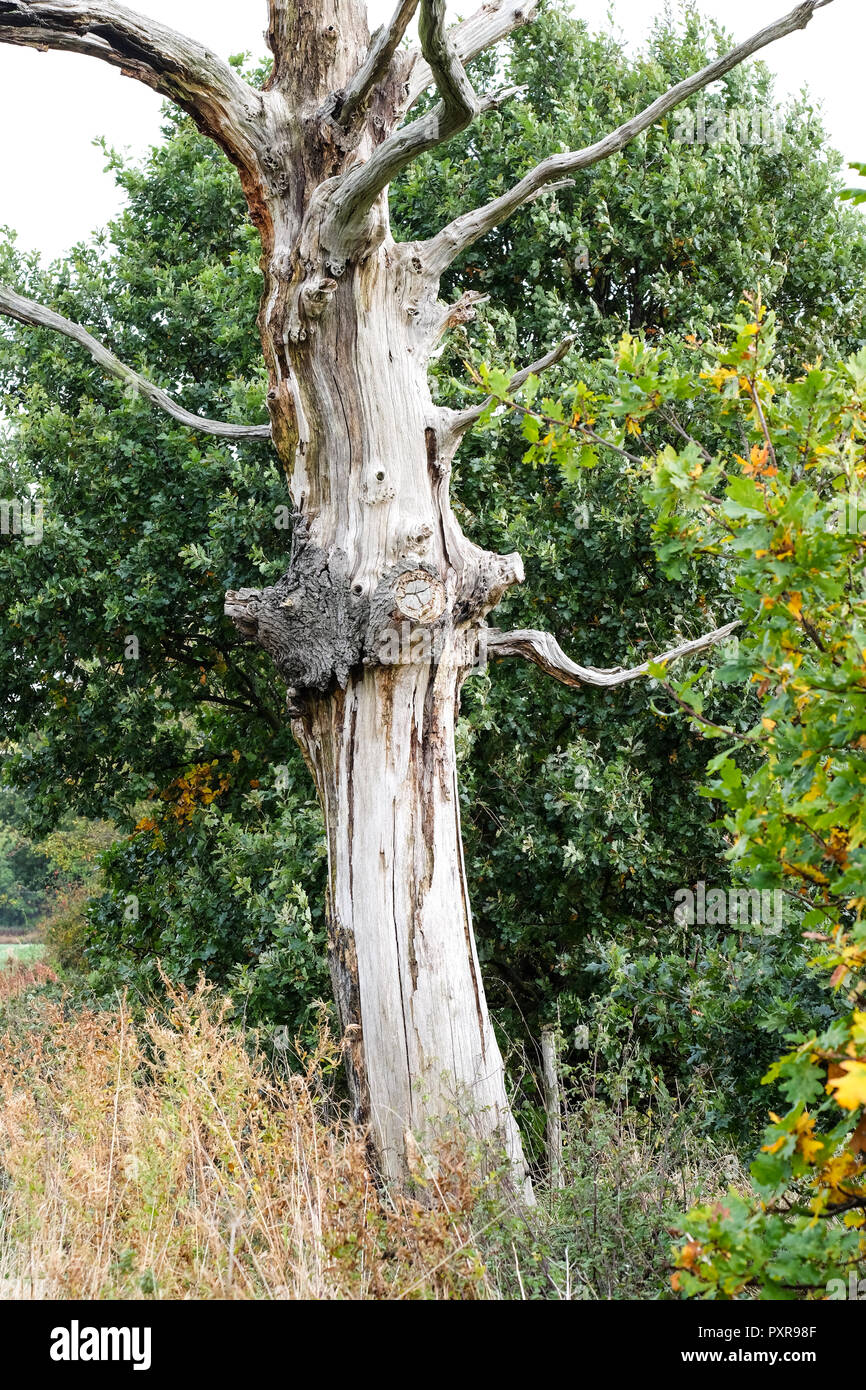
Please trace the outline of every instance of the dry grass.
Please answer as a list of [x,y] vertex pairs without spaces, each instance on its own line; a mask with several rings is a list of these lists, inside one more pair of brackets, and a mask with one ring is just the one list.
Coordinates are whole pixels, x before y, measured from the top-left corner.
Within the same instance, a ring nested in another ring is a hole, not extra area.
[[[135,1023],[127,1011],[68,1010],[63,1000],[28,995],[28,1025],[0,1026],[0,1296],[49,1298],[288,1299],[484,1298],[491,1295],[468,1215],[473,1202],[473,1174],[457,1141],[442,1142],[435,1181],[414,1197],[390,1197],[379,1190],[368,1168],[363,1134],[323,1105],[322,1087],[338,1059],[327,1033],[301,1075],[277,1077],[225,1017],[223,1004],[202,986],[193,994],[174,993],[169,1006]],[[22,990],[35,982],[10,969]],[[47,968],[28,967],[28,978]]]
[[13,956],[6,963],[0,954],[0,1002],[20,995],[30,989],[46,983],[56,983],[57,977],[52,968],[40,960],[24,960],[16,961]]
[[747,1185],[735,1153],[713,1144],[695,1123],[692,1103],[661,1091],[644,1110],[603,1101],[572,1084],[565,1118],[563,1183],[557,1192],[537,1183],[538,1206],[519,1210],[505,1200],[457,1135],[443,1136],[434,1157],[435,1178],[419,1168],[414,1197],[384,1193],[369,1172],[364,1133],[345,1119],[334,1099],[332,1081],[341,1059],[325,1029],[297,1075],[279,1075],[225,1015],[225,1005],[211,989],[172,993],[166,1007],[134,1019],[125,1007],[98,1011],[63,996],[48,965],[19,963],[0,970],[0,1298],[163,1299],[650,1299],[667,1296],[671,1226],[696,1197]]

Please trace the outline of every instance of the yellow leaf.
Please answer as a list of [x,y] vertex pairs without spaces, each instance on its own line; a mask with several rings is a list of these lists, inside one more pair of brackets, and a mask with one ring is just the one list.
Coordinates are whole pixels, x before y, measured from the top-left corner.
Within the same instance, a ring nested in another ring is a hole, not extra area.
[[808,1136],[803,1136],[798,1143],[798,1147],[804,1159],[807,1163],[811,1163],[823,1150],[824,1146],[822,1142]]
[[842,1154],[835,1156],[822,1168],[821,1175],[822,1184],[834,1192],[842,1191],[841,1185],[849,1180],[856,1171],[858,1166],[855,1157],[847,1150]]
[[807,1163],[811,1163],[824,1148],[823,1142],[814,1138],[815,1117],[805,1112],[796,1120],[795,1131],[797,1139],[797,1148]]
[[866,1063],[855,1061],[848,1061],[841,1064],[840,1070],[843,1074],[831,1078],[826,1085],[828,1093],[835,1092],[834,1099],[843,1109],[854,1110],[866,1104]]
[[787,1136],[783,1135],[772,1144],[762,1146],[762,1152],[773,1154],[777,1153],[785,1144]]

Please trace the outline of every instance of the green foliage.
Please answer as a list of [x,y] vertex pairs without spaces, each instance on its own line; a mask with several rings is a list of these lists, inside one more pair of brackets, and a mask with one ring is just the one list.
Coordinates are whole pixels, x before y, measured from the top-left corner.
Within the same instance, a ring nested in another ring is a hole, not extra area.
[[[851,188],[843,190],[840,196],[843,200],[850,201],[856,206],[862,205],[866,200],[866,190],[862,189]],[[866,163],[854,162],[848,166],[853,169],[862,177],[866,177]]]
[[[721,582],[734,582],[743,628],[719,669],[675,679],[660,662],[649,667],[672,712],[683,710],[694,733],[720,744],[704,794],[723,806],[728,857],[751,886],[786,893],[807,940],[820,943],[815,965],[829,971],[837,999],[788,1033],[788,1050],[764,1076],[790,1107],[784,1115],[772,1114],[763,1150],[752,1166],[756,1200],[731,1192],[723,1203],[693,1209],[686,1219],[689,1239],[677,1252],[674,1288],[692,1296],[732,1298],[755,1286],[767,1299],[819,1295],[866,1259],[866,1145],[861,1117],[866,1109],[866,1014],[861,1007],[866,981],[866,768],[866,609],[863,440],[866,436],[866,351],[829,365],[807,363],[793,380],[779,372],[775,317],[752,295],[720,342],[690,343],[697,364],[686,378],[671,353],[625,337],[611,366],[616,390],[592,401],[600,436],[621,442],[630,421],[634,435],[673,420],[680,438],[634,464],[651,479],[645,494],[657,513],[656,535],[663,564],[678,579],[701,557],[716,556]],[[554,439],[530,444],[533,450],[579,451],[584,421],[561,411]],[[734,722],[720,723],[714,706],[718,686],[755,691]]]
[[[72,801],[78,811],[131,824],[138,800],[204,754],[219,756],[242,740],[252,757],[281,732],[279,693],[265,663],[243,649],[221,612],[225,587],[280,573],[287,537],[275,527],[276,507],[285,503],[284,487],[267,445],[246,445],[243,451],[197,439],[109,380],[78,349],[49,333],[5,329],[0,344],[0,383],[4,411],[15,424],[0,446],[0,495],[13,498],[38,488],[45,514],[43,543],[27,547],[14,536],[2,537],[0,556],[5,597],[0,665],[3,735],[13,747],[6,775],[27,791],[27,811],[37,828],[49,827]],[[112,229],[112,246],[77,247],[65,263],[46,273],[5,248],[3,277],[88,325],[123,358],[181,397],[190,409],[234,419],[263,418],[263,369],[254,330],[259,283],[254,240],[234,170],[184,119],[176,118],[144,171],[126,170],[115,155],[110,162],[130,202]]]
[[624,1097],[612,1102],[601,1099],[589,1085],[569,1089],[563,1139],[562,1181],[558,1190],[538,1185],[538,1207],[501,1218],[485,1230],[480,1248],[497,1296],[510,1300],[656,1300],[664,1288],[669,1244],[668,1230],[685,1198],[694,1191],[694,1175],[699,1172],[706,1189],[722,1191],[738,1166],[735,1152],[695,1129],[691,1108],[657,1086],[649,1103],[631,1104]]
[[626,1096],[652,1096],[660,1086],[689,1100],[693,1126],[719,1136],[729,1133],[734,1143],[759,1131],[767,1107],[757,1082],[776,1055],[782,1038],[833,1017],[834,1009],[807,966],[809,956],[797,925],[789,921],[774,935],[761,926],[749,929],[684,926],[662,935],[655,950],[601,938],[587,944],[588,968],[598,981],[590,998],[574,1006],[586,1038],[592,1040],[593,1053],[576,1071],[601,1073],[615,1099]]
[[44,906],[49,869],[46,858],[35,849],[19,831],[7,823],[0,822],[0,933],[7,936],[29,931],[36,923]]
[[[840,1017],[824,1029],[813,1027],[789,1039],[793,1045],[765,1076],[791,1107],[774,1121],[751,1172],[760,1200],[713,1214],[689,1214],[695,1231],[677,1283],[689,1294],[733,1296],[755,1283],[767,1297],[826,1293],[830,1280],[843,1278],[866,1261],[866,1172],[863,1115],[866,1111],[866,1014],[861,1007],[866,981],[866,869],[863,750],[866,746],[866,595],[862,496],[866,426],[866,352],[837,365],[808,367],[796,382],[779,380],[773,369],[774,321],[754,302],[751,315],[737,320],[734,340],[715,354],[707,375],[726,412],[743,419],[747,446],[716,500],[706,499],[697,518],[672,509],[664,525],[671,544],[691,549],[702,541],[734,557],[746,625],[735,659],[719,672],[719,679],[754,684],[761,700],[760,721],[747,731],[711,731],[725,746],[709,766],[717,779],[707,790],[725,803],[732,851],[757,882],[789,883],[806,910],[802,921],[837,994]],[[750,1262],[737,1261],[744,1228],[750,1232]],[[748,757],[748,743],[760,746],[757,765]]]
[[56,829],[39,842],[32,839],[23,830],[24,806],[22,798],[0,788],[0,933],[14,936],[28,933],[44,935],[49,925],[69,911],[81,917],[83,904],[95,888],[98,879],[100,855],[112,839],[111,827],[67,815]]
[[248,789],[239,803],[215,784],[215,768],[188,774],[165,792],[151,814],[142,817],[134,834],[115,845],[103,864],[107,890],[91,907],[90,945],[87,950],[91,984],[99,993],[121,984],[146,997],[159,990],[161,973],[191,988],[202,973],[230,992],[237,1011],[250,1026],[284,1027],[290,1040],[314,1035],[319,1002],[330,996],[325,958],[324,901],[325,854],[320,813],[307,787],[288,782],[285,768],[268,784]]
[[[226,587],[274,579],[286,565],[286,488],[266,444],[232,448],[190,435],[102,376],[77,349],[50,334],[4,329],[0,340],[0,381],[5,409],[16,425],[0,445],[0,496],[19,496],[38,486],[45,514],[43,543],[27,548],[13,536],[0,538],[0,561],[5,595],[0,663],[6,777],[23,790],[22,806],[38,845],[70,804],[86,815],[110,818],[126,835],[107,857],[105,890],[95,883],[57,903],[46,928],[57,960],[88,972],[97,988],[112,991],[120,984],[146,994],[159,984],[157,959],[177,978],[193,983],[200,968],[225,985],[234,976],[252,1017],[271,999],[274,1023],[295,1023],[322,991],[321,861],[305,783],[284,826],[264,827],[262,807],[249,800],[255,783],[271,789],[281,767],[295,788],[306,774],[283,715],[284,694],[263,654],[242,645],[221,611]],[[5,247],[3,276],[92,328],[122,357],[201,413],[237,420],[264,419],[264,372],[254,326],[260,285],[257,237],[248,221],[236,173],[184,117],[166,117],[165,140],[139,171],[111,153],[108,161],[128,199],[127,209],[112,227],[112,244],[76,248],[66,263],[47,272]],[[133,831],[150,799],[170,798],[204,761],[221,769],[220,805],[186,823],[171,818],[159,843]],[[315,931],[289,911],[303,883],[315,906]],[[139,923],[123,916],[132,897],[143,904]],[[252,878],[254,912],[240,881]],[[275,892],[269,908],[262,907],[263,884]]]
[[[808,101],[782,111],[774,103],[770,76],[759,64],[731,74],[707,102],[709,110],[766,109],[781,134],[781,150],[750,144],[687,145],[674,139],[673,120],[549,198],[538,200],[474,246],[450,272],[445,294],[469,287],[492,295],[480,323],[442,355],[436,385],[443,404],[465,404],[467,359],[487,386],[496,386],[567,333],[577,336],[575,353],[535,391],[554,413],[575,377],[586,392],[605,392],[606,376],[597,359],[625,330],[668,345],[675,331],[700,333],[733,314],[744,287],[771,283],[784,321],[783,350],[792,360],[860,340],[865,243],[862,219],[838,206],[838,162]],[[512,1032],[533,1031],[565,1001],[573,1023],[608,979],[589,969],[598,941],[627,941],[635,959],[676,950],[670,900],[676,887],[703,879],[727,882],[713,805],[693,797],[705,760],[695,731],[654,712],[652,691],[639,684],[609,692],[562,689],[536,671],[505,662],[469,682],[464,693],[463,819],[479,946],[494,1007]],[[622,457],[584,437],[581,450],[527,452],[533,423],[494,407],[484,425],[464,441],[454,470],[461,524],[480,544],[524,556],[528,579],[495,613],[496,626],[549,629],[574,659],[594,665],[631,664],[735,615],[711,559],[665,575],[655,550],[640,478]],[[500,80],[526,84],[526,95],[418,163],[391,193],[395,224],[417,236],[433,233],[441,220],[497,193],[550,149],[586,144],[710,57],[717,41],[693,13],[683,28],[659,26],[647,53],[637,58],[553,8],[513,43]],[[753,1056],[749,1084],[755,1087],[774,1046],[742,1007],[730,1027],[734,1054]],[[653,1037],[655,1001],[648,982],[638,1009],[638,1035]],[[639,441],[621,416],[611,439],[630,452]],[[802,972],[793,961],[776,986],[783,997]],[[723,696],[725,718],[743,701],[738,690]],[[676,348],[683,377],[691,372],[693,353]],[[645,1061],[653,1069],[663,1060],[661,1044]]]

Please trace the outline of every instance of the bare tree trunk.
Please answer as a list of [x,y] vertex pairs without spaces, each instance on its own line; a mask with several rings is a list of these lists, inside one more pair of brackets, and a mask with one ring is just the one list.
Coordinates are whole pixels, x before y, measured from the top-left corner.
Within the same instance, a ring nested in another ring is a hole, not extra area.
[[433,1151],[438,1126],[452,1124],[505,1152],[522,1184],[523,1165],[519,1134],[509,1111],[500,1052],[490,1024],[474,942],[461,844],[453,732],[460,672],[447,653],[437,665],[422,664],[370,670],[353,678],[340,696],[316,702],[295,725],[315,772],[326,817],[329,852],[330,963],[357,1119],[370,1125],[380,1164],[388,1178],[404,1178],[407,1127],[421,1140],[422,1151]]
[[490,1023],[475,946],[462,852],[454,734],[461,682],[475,661],[484,614],[520,572],[519,558],[488,555],[464,539],[451,511],[447,483],[455,441],[426,384],[428,359],[440,327],[436,291],[409,248],[396,247],[387,235],[355,271],[335,276],[319,263],[312,278],[328,301],[328,317],[311,314],[303,285],[280,286],[278,320],[266,320],[274,358],[285,348],[291,379],[292,492],[297,520],[293,565],[274,590],[230,597],[228,610],[269,649],[289,687],[294,730],[317,784],[328,834],[330,963],[356,1117],[369,1126],[380,1166],[388,1178],[405,1179],[407,1130],[429,1148],[439,1127],[454,1121],[504,1153],[521,1190],[526,1177],[520,1138],[509,1107],[501,1055]]

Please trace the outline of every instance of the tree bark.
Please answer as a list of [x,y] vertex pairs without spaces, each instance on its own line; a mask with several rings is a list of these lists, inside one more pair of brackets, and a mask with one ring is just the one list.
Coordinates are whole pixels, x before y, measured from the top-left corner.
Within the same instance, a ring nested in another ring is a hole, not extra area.
[[[285,126],[281,150],[292,159],[291,197],[266,186],[258,213],[263,230],[265,287],[259,324],[271,378],[269,395],[274,441],[289,480],[296,519],[293,555],[285,576],[271,590],[228,594],[227,610],[241,630],[267,647],[287,685],[292,726],[315,780],[324,813],[329,851],[329,957],[355,1115],[370,1128],[373,1150],[384,1177],[404,1182],[415,1139],[431,1153],[440,1127],[458,1122],[507,1161],[517,1189],[528,1186],[520,1137],[509,1106],[502,1060],[489,1018],[473,935],[461,840],[454,731],[461,683],[474,662],[485,615],[522,573],[519,558],[489,555],[465,539],[449,505],[449,474],[457,439],[430,394],[427,371],[431,353],[448,324],[448,311],[438,301],[438,279],[415,246],[393,242],[388,219],[386,182],[407,152],[425,148],[472,119],[476,99],[444,30],[442,0],[422,0],[419,31],[442,94],[439,108],[397,132],[409,59],[399,54],[371,99],[357,100],[350,75],[363,68],[366,42],[359,6],[343,3],[321,15],[290,7],[293,49],[318,54],[317,64],[275,63],[275,78],[295,118]],[[302,27],[339,22],[330,50]],[[289,12],[276,5],[269,33],[278,52]],[[353,101],[344,119],[347,78]]]
[[410,1130],[425,1153],[433,1153],[441,1128],[453,1125],[482,1143],[492,1143],[494,1164],[503,1152],[521,1186],[526,1178],[520,1138],[508,1105],[501,1055],[489,1019],[475,946],[462,851],[454,737],[460,668],[448,652],[435,666],[425,664],[372,668],[351,677],[344,693],[314,702],[293,725],[316,777],[328,830],[330,962],[356,1119],[369,1126],[380,1169],[388,1179],[407,1179],[406,1140]]
[[328,838],[330,963],[356,1117],[370,1128],[381,1171],[390,1179],[405,1180],[407,1130],[431,1152],[439,1127],[459,1116],[461,1126],[506,1155],[516,1186],[525,1189],[527,1169],[508,1101],[501,1055],[490,1023],[474,940],[461,841],[454,732],[461,683],[477,659],[486,613],[522,574],[519,557],[489,555],[464,538],[451,510],[448,484],[454,441],[447,416],[431,399],[426,370],[445,312],[414,248],[394,245],[378,208],[370,218],[374,247],[362,260],[335,267],[331,248],[307,244],[304,279],[275,280],[262,319],[268,356],[278,369],[272,381],[276,442],[286,464],[297,521],[292,564],[274,589],[229,594],[226,608],[241,630],[267,647],[288,686],[292,726],[318,787]]

